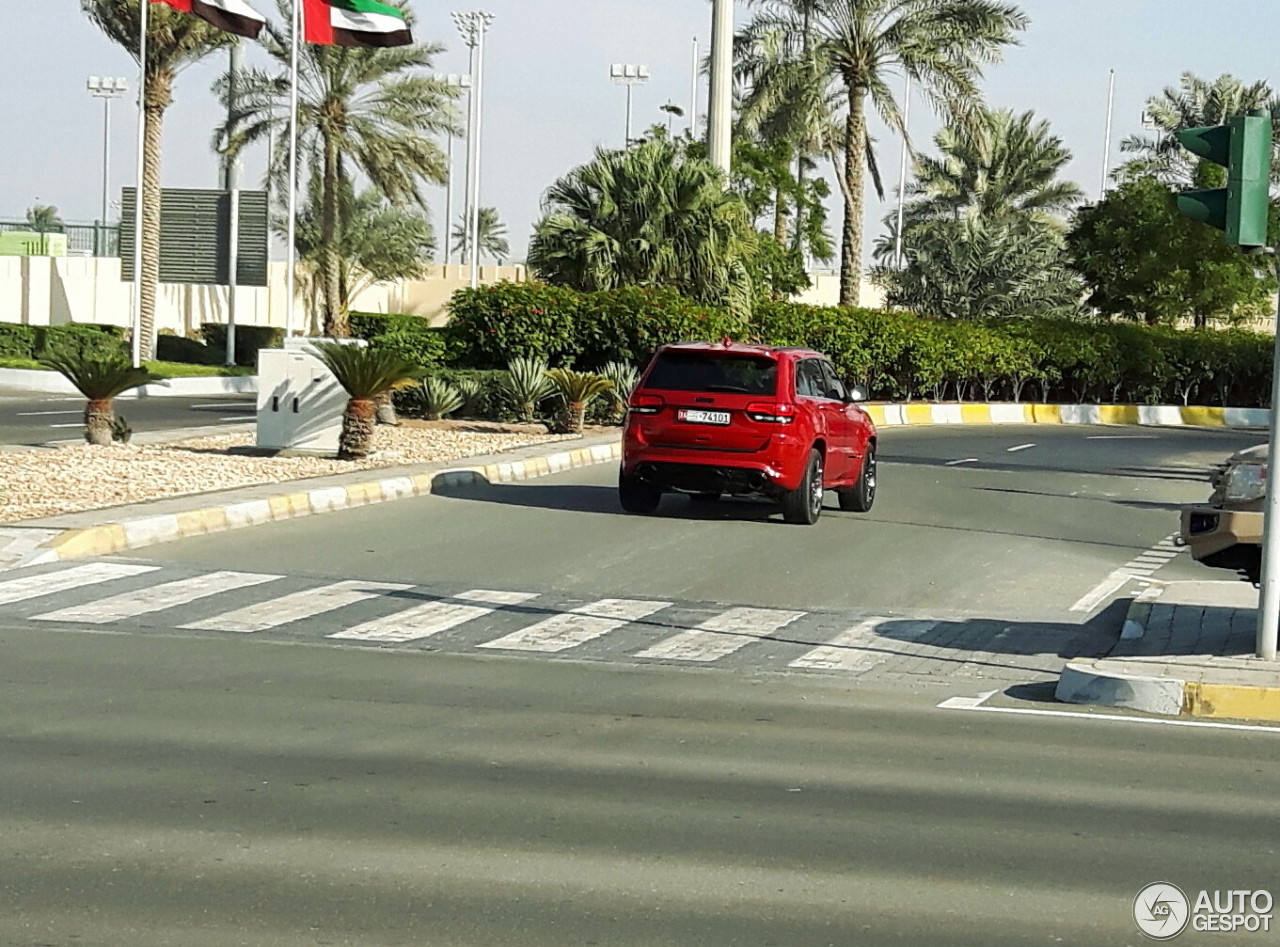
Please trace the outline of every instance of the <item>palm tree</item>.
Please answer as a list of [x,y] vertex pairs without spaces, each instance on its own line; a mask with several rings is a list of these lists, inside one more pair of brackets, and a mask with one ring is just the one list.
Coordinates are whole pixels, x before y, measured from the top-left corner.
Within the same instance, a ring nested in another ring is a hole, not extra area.
[[595,160],[570,172],[549,189],[543,203],[545,215],[536,225],[528,256],[530,265],[545,281],[589,292],[625,286],[669,285],[690,298],[705,302],[727,303],[738,311],[749,310],[753,290],[747,262],[755,252],[756,237],[742,199],[727,189],[723,175],[707,159],[691,154],[687,143],[653,137],[623,152],[597,149]]
[[393,351],[359,345],[316,341],[313,345],[321,359],[347,393],[350,398],[343,416],[338,455],[339,459],[357,459],[369,455],[376,422],[376,402],[380,396],[416,384],[420,368]]
[[64,224],[58,212],[57,207],[49,205],[35,205],[27,209],[26,216],[27,226],[34,232],[43,234],[50,233],[60,233],[64,231]]
[[1036,120],[1030,111],[1015,116],[1010,110],[989,111],[984,109],[975,113],[969,122],[946,124],[935,137],[941,157],[921,156],[917,158],[915,180],[909,192],[918,197],[907,209],[906,219],[913,222],[926,219],[957,218],[964,214],[986,218],[1024,215],[1045,222],[1059,222],[1058,215],[1071,209],[1085,196],[1076,184],[1056,179],[1073,156],[1058,137],[1050,134],[1048,122]]
[[[299,147],[318,182],[320,215],[317,253],[326,335],[345,336],[348,330],[342,291],[341,214],[343,190],[349,188],[353,170],[366,177],[374,189],[395,205],[415,204],[427,208],[423,183],[445,183],[447,159],[435,137],[460,133],[452,101],[459,93],[445,82],[423,74],[443,48],[440,44],[423,44],[385,49],[361,49],[303,43],[300,64]],[[269,22],[260,39],[279,67],[274,74],[252,69],[242,76],[236,93],[238,113],[214,138],[221,151],[232,155],[286,127],[289,91],[290,38],[288,29]],[[279,133],[271,166],[281,176],[288,160],[288,135]],[[287,23],[293,0],[278,0],[282,17]],[[217,87],[225,105],[229,92],[225,76]]]
[[[178,72],[235,42],[235,37],[216,28],[200,18],[152,3],[148,18],[148,61],[146,65],[143,103],[145,134],[143,154],[141,299],[141,332],[140,347],[143,361],[153,357],[159,261],[162,140],[165,113],[173,101],[173,88]],[[137,60],[139,56],[140,20],[140,0],[81,0],[82,11],[114,42],[121,46]]]
[[564,401],[563,412],[560,424],[561,429],[567,433],[581,434],[584,427],[586,409],[595,398],[613,388],[613,382],[601,375],[576,371],[564,368],[555,368],[547,371],[547,376]]
[[[487,254],[501,265],[510,253],[506,226],[501,220],[495,207],[481,207],[478,212],[478,243],[482,256]],[[454,252],[460,254],[463,259],[468,258],[469,236],[468,220],[464,212],[453,232],[453,242]]]
[[933,105],[950,113],[964,113],[980,100],[979,81],[984,64],[998,61],[1004,47],[1015,43],[1014,33],[1026,27],[1028,19],[1016,6],[996,0],[752,0],[758,11],[739,36],[739,45],[749,48],[775,47],[779,63],[805,63],[820,89],[841,93],[845,107],[841,169],[837,176],[844,199],[840,304],[855,305],[859,296],[862,247],[864,168],[870,157],[865,110],[869,103],[893,130],[901,132],[904,124],[890,81],[905,72]]
[[[1178,88],[1166,87],[1160,95],[1148,99],[1146,111],[1157,131],[1156,136],[1136,135],[1122,140],[1121,151],[1136,155],[1117,170],[1116,177],[1122,181],[1131,181],[1141,177],[1154,176],[1163,183],[1176,187],[1221,187],[1221,174],[1215,166],[1191,157],[1177,140],[1177,132],[1187,128],[1225,124],[1233,117],[1255,109],[1265,109],[1271,112],[1273,127],[1273,147],[1280,158],[1280,101],[1265,81],[1247,84],[1227,74],[1210,81],[1188,72],[1181,75]],[[1273,160],[1273,176],[1280,176],[1280,162]],[[1273,177],[1279,184],[1280,177]]]
[[133,368],[130,359],[122,355],[85,355],[73,353],[55,353],[41,359],[42,363],[64,375],[87,400],[84,416],[85,438],[88,443],[98,446],[110,446],[117,423],[113,405],[114,399],[123,392],[143,385],[153,380],[153,376],[145,368]]

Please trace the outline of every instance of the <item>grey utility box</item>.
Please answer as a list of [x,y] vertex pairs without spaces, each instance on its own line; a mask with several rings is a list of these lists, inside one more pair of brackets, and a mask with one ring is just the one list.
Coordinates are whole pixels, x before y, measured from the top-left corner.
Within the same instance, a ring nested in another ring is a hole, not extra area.
[[364,340],[339,339],[285,338],[283,349],[263,349],[259,351],[258,374],[257,430],[256,443],[259,448],[313,454],[337,454],[343,414],[349,397],[310,345],[317,341],[333,341],[364,346]]

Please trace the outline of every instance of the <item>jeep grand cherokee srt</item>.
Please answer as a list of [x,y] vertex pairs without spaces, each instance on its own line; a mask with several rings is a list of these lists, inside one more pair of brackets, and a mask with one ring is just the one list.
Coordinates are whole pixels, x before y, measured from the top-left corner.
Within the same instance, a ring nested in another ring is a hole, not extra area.
[[726,343],[682,343],[665,346],[655,354],[629,401],[619,482],[620,505],[630,513],[653,513],[665,492],[684,492],[699,500],[715,500],[724,494],[765,496],[781,502],[785,521],[810,525],[819,518],[825,489],[836,490],[841,510],[869,511],[876,493],[876,428],[867,413],[856,403],[867,398],[860,388],[847,389],[826,357],[816,351]]

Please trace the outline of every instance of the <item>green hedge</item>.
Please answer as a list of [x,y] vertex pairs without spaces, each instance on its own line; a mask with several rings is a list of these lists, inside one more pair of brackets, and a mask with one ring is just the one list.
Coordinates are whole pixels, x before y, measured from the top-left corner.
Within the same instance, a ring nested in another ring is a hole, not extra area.
[[225,350],[207,345],[197,340],[182,336],[160,333],[156,340],[156,360],[161,361],[198,365],[222,365],[225,361]]
[[127,353],[124,328],[116,326],[93,324],[67,324],[55,326],[32,326],[13,324],[0,324],[0,358],[37,359],[57,352],[79,354],[102,354]]
[[[237,325],[235,333],[235,364],[241,366],[256,367],[258,350],[265,348],[279,348],[283,345],[284,329],[275,327],[250,325]],[[222,323],[203,323],[200,328],[200,332],[206,346],[213,351],[225,353],[227,338],[227,325]]]

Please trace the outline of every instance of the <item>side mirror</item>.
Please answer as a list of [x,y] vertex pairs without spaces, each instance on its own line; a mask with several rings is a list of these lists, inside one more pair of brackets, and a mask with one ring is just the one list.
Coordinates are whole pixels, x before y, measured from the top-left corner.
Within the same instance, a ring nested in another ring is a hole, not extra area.
[[850,403],[856,403],[868,401],[869,397],[868,393],[864,386],[856,384],[849,388],[847,401]]

